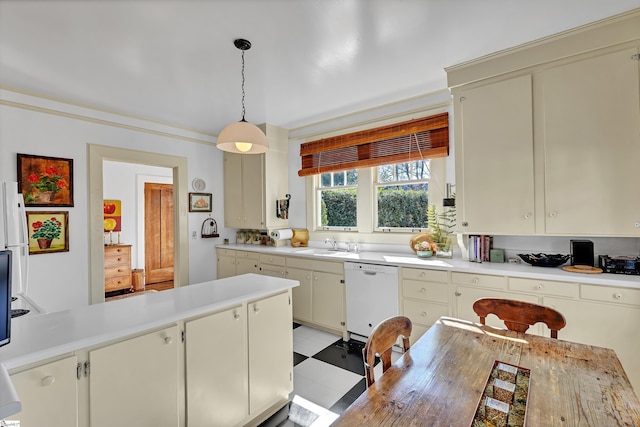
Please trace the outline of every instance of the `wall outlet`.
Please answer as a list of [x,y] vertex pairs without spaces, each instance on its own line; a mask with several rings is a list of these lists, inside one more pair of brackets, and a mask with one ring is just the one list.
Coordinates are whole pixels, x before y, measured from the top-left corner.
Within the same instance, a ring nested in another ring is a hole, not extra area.
[[197,231],[192,231],[192,239],[197,239]]

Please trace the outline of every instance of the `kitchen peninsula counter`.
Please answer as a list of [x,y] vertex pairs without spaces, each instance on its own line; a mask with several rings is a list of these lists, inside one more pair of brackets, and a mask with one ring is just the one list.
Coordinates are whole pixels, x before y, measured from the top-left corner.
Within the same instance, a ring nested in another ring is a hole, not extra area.
[[571,282],[577,282],[588,284],[607,285],[640,289],[640,276],[620,274],[587,274],[568,272],[559,267],[534,267],[523,262],[518,264],[484,262],[480,263],[466,261],[457,255],[450,259],[433,257],[426,259],[420,259],[412,252],[396,252],[362,251],[358,253],[339,251],[329,251],[325,248],[313,247],[295,247],[285,246],[277,247],[262,245],[239,244],[218,245],[216,249],[227,249],[254,252],[292,257],[296,257],[338,262],[355,262],[449,271],[477,274],[496,275],[544,280]]

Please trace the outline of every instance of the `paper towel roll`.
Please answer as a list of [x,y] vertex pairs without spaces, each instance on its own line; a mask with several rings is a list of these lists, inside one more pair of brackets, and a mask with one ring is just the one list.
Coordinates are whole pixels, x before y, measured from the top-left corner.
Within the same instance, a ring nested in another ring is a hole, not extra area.
[[275,241],[291,239],[293,236],[293,230],[291,229],[282,229],[280,230],[275,230],[271,232],[271,236]]

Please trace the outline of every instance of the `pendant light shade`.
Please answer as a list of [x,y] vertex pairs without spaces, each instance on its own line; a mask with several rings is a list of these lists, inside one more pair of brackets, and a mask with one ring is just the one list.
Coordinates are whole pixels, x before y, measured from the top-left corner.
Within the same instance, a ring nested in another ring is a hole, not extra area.
[[216,147],[224,151],[242,154],[259,154],[268,151],[268,142],[266,137],[261,129],[245,120],[245,92],[244,85],[245,81],[244,70],[244,52],[251,47],[251,43],[243,39],[236,39],[233,44],[242,51],[242,119],[238,122],[230,124],[221,131],[217,138]]

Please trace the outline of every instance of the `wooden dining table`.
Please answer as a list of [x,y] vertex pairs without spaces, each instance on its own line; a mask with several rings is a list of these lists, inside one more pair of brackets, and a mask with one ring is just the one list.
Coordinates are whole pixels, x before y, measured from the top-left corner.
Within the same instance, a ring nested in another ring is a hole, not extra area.
[[526,408],[525,425],[531,427],[568,426],[640,426],[640,403],[615,352],[609,349],[528,334],[498,329],[459,319],[442,317],[398,360],[382,375],[334,422],[331,426],[471,426],[490,374],[496,361],[518,366],[530,370],[530,379]]

